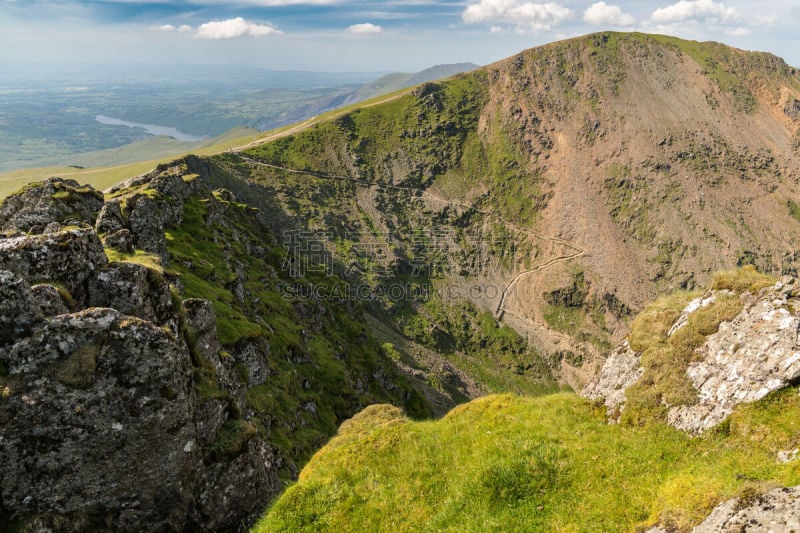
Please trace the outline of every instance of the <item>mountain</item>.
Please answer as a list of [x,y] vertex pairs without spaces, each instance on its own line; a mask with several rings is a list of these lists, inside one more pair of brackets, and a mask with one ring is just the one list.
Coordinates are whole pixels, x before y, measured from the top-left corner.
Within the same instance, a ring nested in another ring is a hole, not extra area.
[[[451,310],[463,303],[492,313],[525,336],[540,359],[547,359],[557,378],[579,389],[597,372],[602,356],[628,332],[627,321],[649,300],[666,291],[705,285],[712,271],[750,263],[767,272],[795,273],[799,258],[793,245],[800,237],[797,178],[800,167],[800,73],[773,55],[736,50],[716,43],[695,43],[659,35],[602,33],[544,46],[441,83],[425,84],[384,103],[347,112],[261,146],[211,159],[209,164],[261,187],[267,196],[294,198],[285,208],[308,229],[325,231],[339,261],[350,264],[362,250],[345,253],[343,245],[375,232],[408,243],[400,234],[427,234],[426,246],[441,251],[446,263],[438,272],[431,301],[406,306],[434,336],[420,332],[394,308],[395,327],[430,347],[457,346],[461,325]],[[241,197],[258,204],[258,195]]]
[[[543,46],[477,70],[418,86],[275,133],[258,143],[209,157],[185,157],[101,192],[59,177],[26,187],[0,204],[0,527],[242,530],[299,474],[300,481],[280,499],[262,525],[268,530],[393,523],[442,525],[461,515],[476,529],[498,522],[553,529],[617,523],[681,529],[701,522],[718,502],[739,495],[742,510],[768,489],[798,484],[795,462],[777,466],[776,452],[790,456],[800,436],[790,422],[796,417],[793,368],[796,284],[769,277],[797,273],[800,222],[800,73],[774,56],[661,36],[601,33]],[[738,361],[758,371],[754,392],[735,379]],[[772,339],[787,350],[764,357]],[[562,389],[583,390],[595,405]],[[712,271],[743,268],[712,280]],[[694,441],[680,430],[705,435]]]

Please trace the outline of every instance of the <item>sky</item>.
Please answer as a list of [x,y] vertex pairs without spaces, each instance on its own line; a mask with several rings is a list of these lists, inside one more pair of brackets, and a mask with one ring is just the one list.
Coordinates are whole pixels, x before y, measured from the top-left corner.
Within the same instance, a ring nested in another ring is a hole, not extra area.
[[639,31],[667,34],[697,40],[714,40],[745,49],[771,52],[800,67],[800,0],[729,0],[691,0],[635,2],[621,0],[536,2],[521,0],[183,0],[0,0],[0,66],[45,65],[68,67],[75,63],[169,65],[230,64],[284,70],[305,70],[331,72],[358,72],[417,71],[437,64],[461,62],[488,64],[533,46],[601,30]]

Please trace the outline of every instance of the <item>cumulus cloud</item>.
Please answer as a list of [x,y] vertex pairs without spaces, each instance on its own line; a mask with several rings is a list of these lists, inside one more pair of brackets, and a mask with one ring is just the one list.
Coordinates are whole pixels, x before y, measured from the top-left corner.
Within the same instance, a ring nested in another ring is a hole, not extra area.
[[346,29],[346,33],[359,35],[372,34],[377,34],[382,32],[383,30],[381,26],[370,23],[362,23],[358,24],[354,24],[350,26]]
[[515,26],[518,31],[528,30],[539,31],[548,31],[571,16],[571,11],[563,5],[554,2],[542,3],[522,2],[518,0],[479,0],[479,2],[468,5],[462,13],[462,19],[466,24],[489,23],[505,23]]
[[160,31],[164,31],[167,32],[176,31],[177,28],[173,25],[169,24],[165,24],[158,27],[156,28]]
[[722,23],[734,21],[740,17],[740,14],[735,7],[728,7],[723,3],[710,0],[681,0],[678,2],[666,7],[655,10],[651,17],[654,22],[663,24],[667,24],[692,20],[701,21],[705,21],[709,20]]
[[237,17],[232,19],[217,21],[210,21],[199,26],[197,30],[197,37],[205,39],[227,39],[248,36],[264,36],[272,34],[280,34],[281,32],[272,26],[254,23],[247,21],[241,17]]
[[184,24],[182,25],[180,25],[177,29],[178,32],[189,32],[193,31],[193,28],[191,26]]
[[606,4],[603,0],[594,4],[585,10],[583,17],[584,21],[590,24],[598,26],[632,26],[636,21],[634,17],[628,14],[624,13],[620,7]]

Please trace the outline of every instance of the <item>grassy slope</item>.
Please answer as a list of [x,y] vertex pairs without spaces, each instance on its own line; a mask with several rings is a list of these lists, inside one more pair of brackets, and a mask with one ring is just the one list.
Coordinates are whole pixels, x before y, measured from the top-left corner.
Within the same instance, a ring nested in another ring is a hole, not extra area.
[[789,389],[738,410],[721,430],[696,440],[659,423],[640,427],[607,424],[601,411],[575,395],[564,393],[538,398],[525,398],[509,395],[486,397],[457,408],[439,422],[412,422],[388,406],[372,406],[341,427],[340,434],[316,455],[301,474],[299,482],[287,490],[256,527],[254,531],[346,531],[355,526],[364,531],[630,531],[645,524],[668,523],[682,529],[699,522],[716,503],[734,495],[752,495],[775,485],[800,484],[800,462],[776,464],[775,453],[800,443],[800,422],[796,417],[800,404],[796,389]]
[[[534,216],[532,208],[517,198],[518,191],[532,186],[523,177],[521,151],[507,142],[481,143],[476,133],[479,114],[487,98],[487,80],[481,72],[458,76],[444,83],[426,84],[378,105],[352,110],[302,131],[245,151],[249,157],[294,169],[308,169],[380,183],[389,182],[388,162],[406,166],[408,173],[403,186],[424,189],[435,174],[441,182],[469,182],[468,188],[484,181],[496,185],[485,206],[515,220],[529,220]],[[401,302],[390,310],[395,320],[394,326],[410,339],[446,355],[450,361],[495,392],[538,393],[555,389],[540,355],[511,328],[499,326],[491,315],[452,297],[441,299],[434,289],[430,302]],[[216,159],[221,165],[244,172],[243,178],[265,185],[277,197],[284,197],[293,218],[336,234],[335,243],[363,236],[368,243],[377,224],[354,200],[353,187],[345,183],[241,164],[235,155],[226,154]],[[379,193],[383,222],[393,228],[393,237],[401,255],[411,256],[416,252],[410,235],[441,231],[482,231],[483,215],[473,213],[472,221],[436,220],[412,195],[390,191]],[[502,232],[503,239],[492,239],[497,253],[515,249],[508,233]],[[438,282],[434,274],[430,279],[406,279],[396,272],[397,282],[414,281],[431,288]],[[353,259],[343,249],[336,259],[346,265]],[[354,170],[351,161],[356,159],[358,168]],[[508,262],[522,260],[508,256]],[[483,239],[471,236],[475,243]]]

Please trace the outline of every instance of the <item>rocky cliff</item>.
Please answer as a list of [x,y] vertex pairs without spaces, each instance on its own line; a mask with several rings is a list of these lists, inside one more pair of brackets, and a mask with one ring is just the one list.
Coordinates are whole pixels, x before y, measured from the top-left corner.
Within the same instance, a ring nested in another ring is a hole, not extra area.
[[[325,303],[289,297],[275,289],[282,281],[276,241],[259,210],[235,203],[230,192],[213,191],[184,165],[174,165],[126,182],[106,201],[101,193],[72,181],[54,178],[10,196],[0,207],[0,527],[28,530],[235,531],[243,530],[296,472],[296,467],[348,416],[377,399],[392,400],[412,412],[427,413],[425,403],[383,357],[380,347],[358,323],[359,309],[333,309]],[[257,272],[247,261],[259,260]]]

